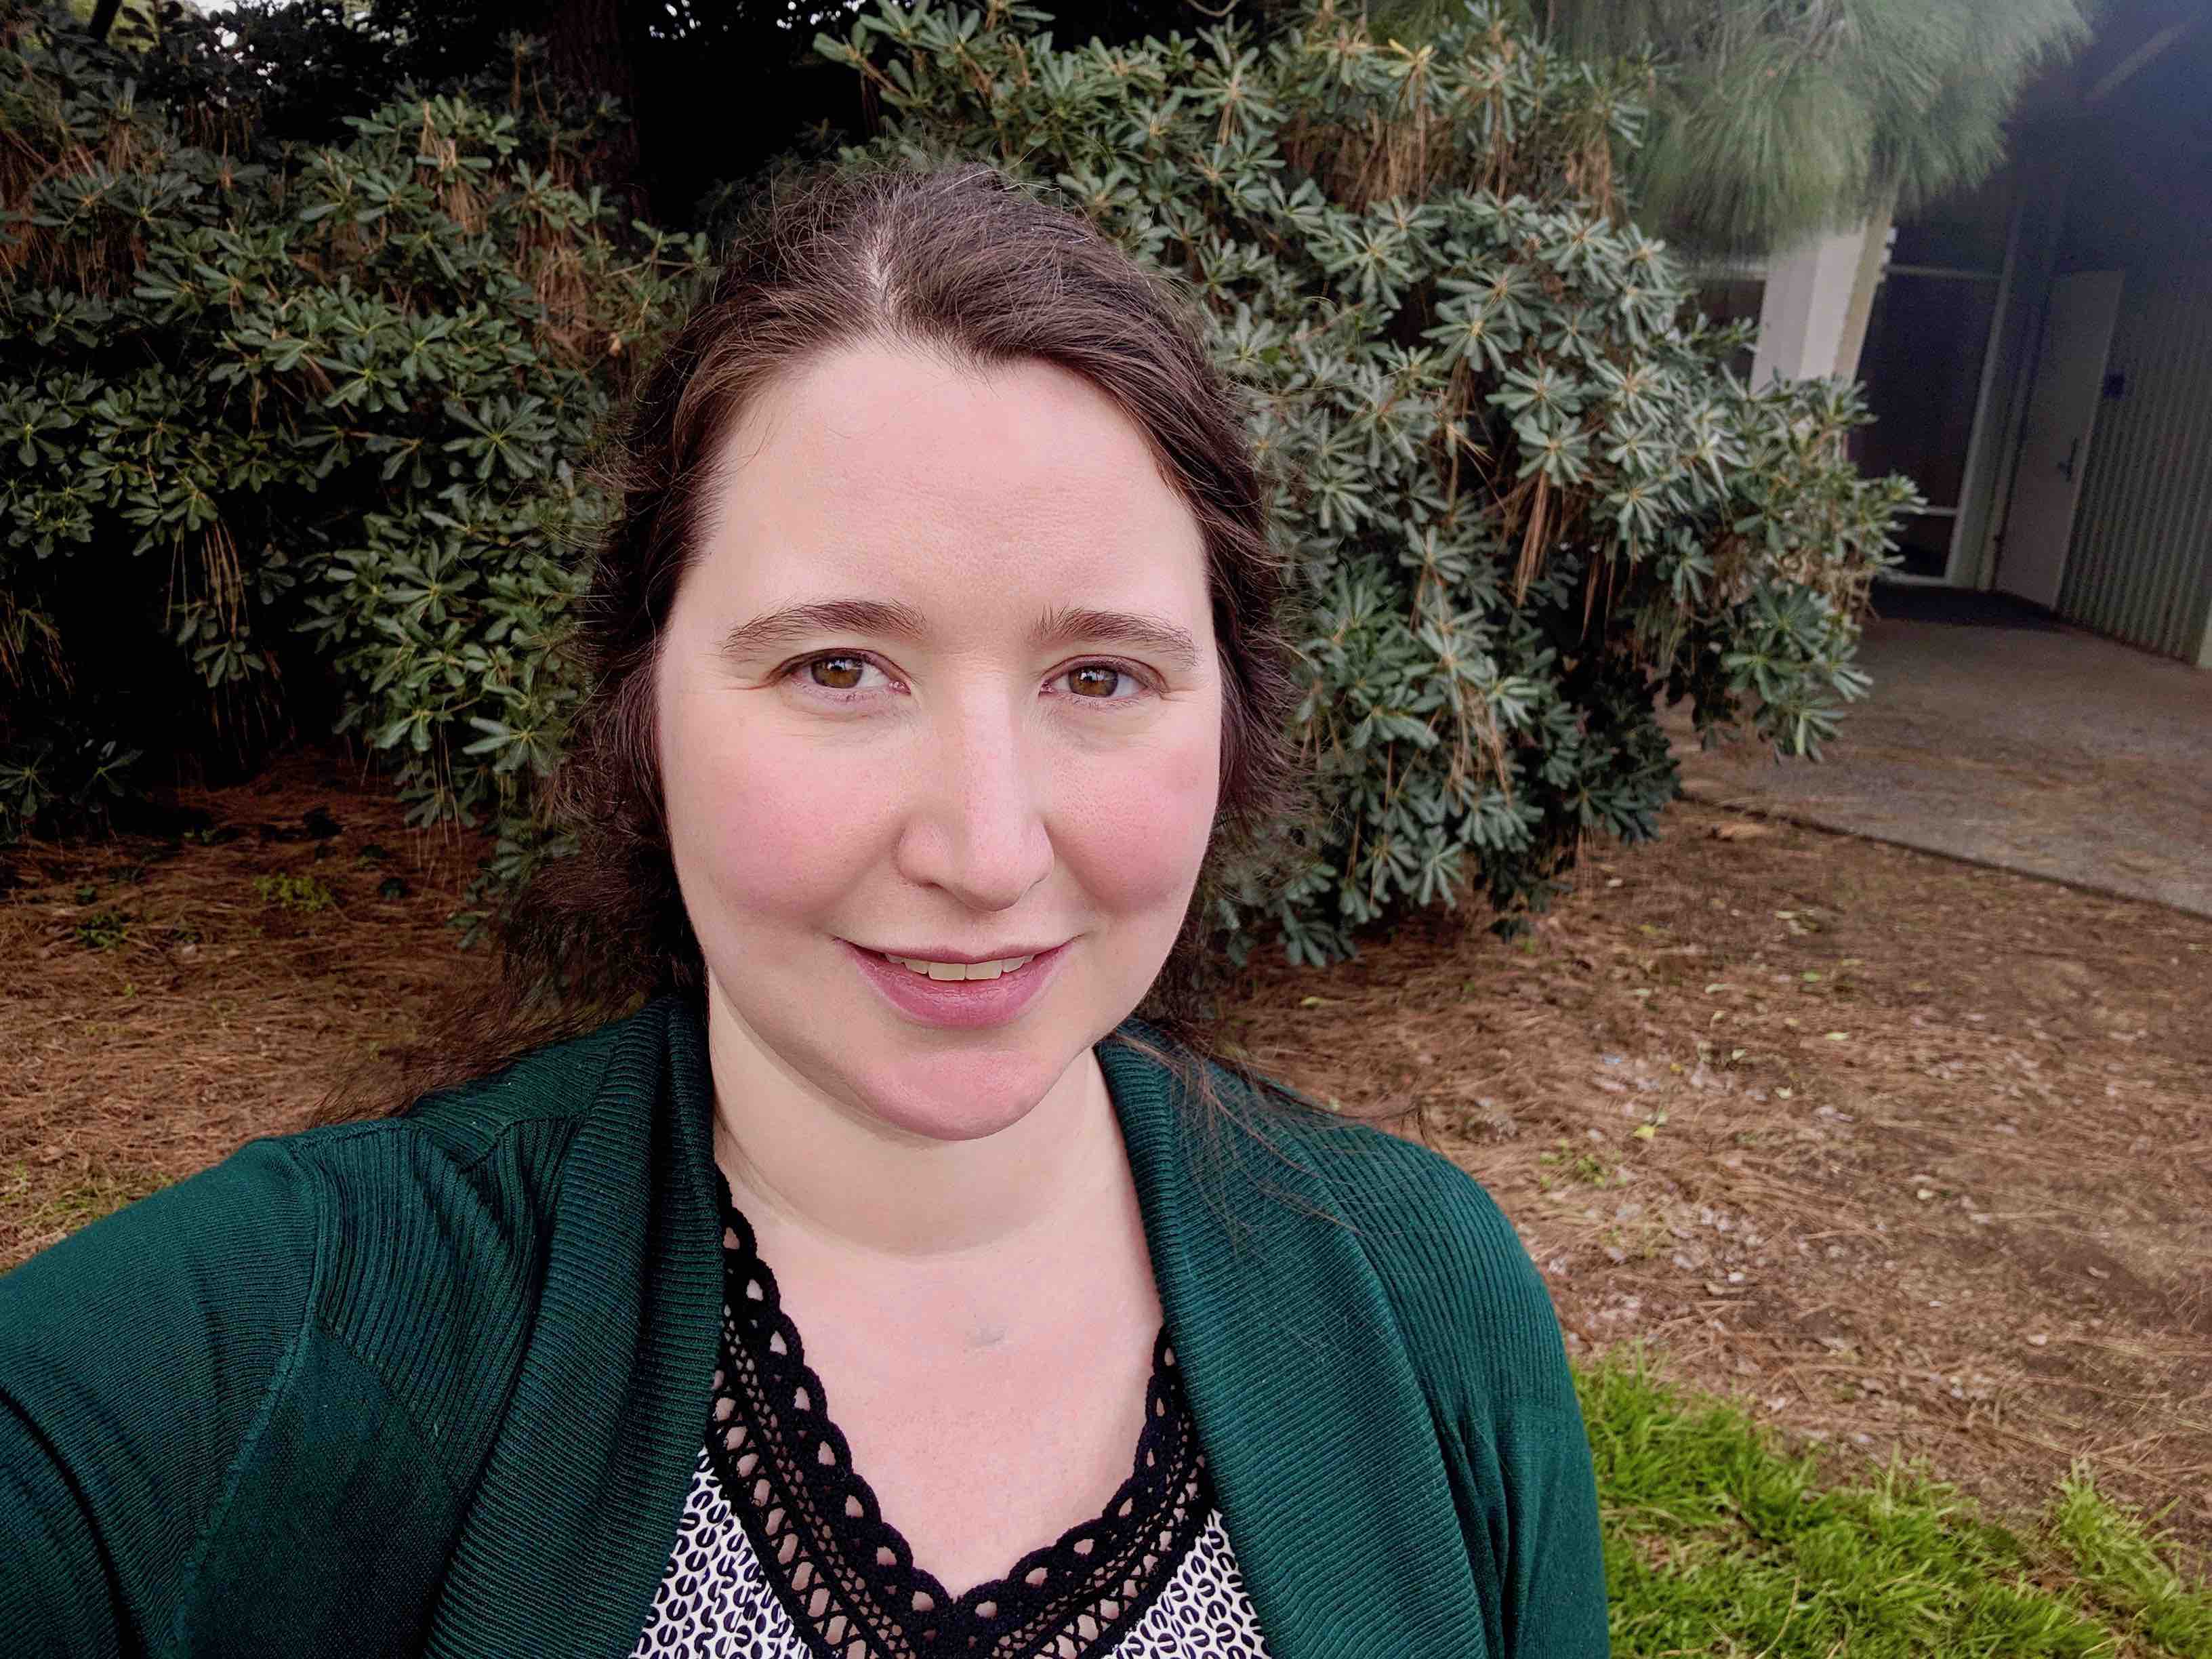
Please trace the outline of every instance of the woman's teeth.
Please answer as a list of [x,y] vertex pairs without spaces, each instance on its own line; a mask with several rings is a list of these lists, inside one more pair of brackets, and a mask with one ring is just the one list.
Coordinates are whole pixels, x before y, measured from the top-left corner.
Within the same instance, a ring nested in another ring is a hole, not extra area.
[[992,980],[1026,966],[1035,957],[1028,956],[972,963],[940,963],[887,955],[886,959],[911,971],[939,981]]

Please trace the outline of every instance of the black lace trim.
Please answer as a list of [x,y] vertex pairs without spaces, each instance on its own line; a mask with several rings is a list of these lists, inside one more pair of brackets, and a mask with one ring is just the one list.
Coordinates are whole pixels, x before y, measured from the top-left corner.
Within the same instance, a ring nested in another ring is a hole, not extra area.
[[827,1415],[825,1398],[747,1222],[723,1185],[725,1304],[723,1336],[707,1443],[711,1463],[778,1596],[812,1651],[823,1659],[1073,1659],[1107,1652],[1156,1598],[1201,1532],[1213,1504],[1208,1474],[1164,1327],[1158,1340],[1134,1468],[1101,1516],[1021,1558],[1010,1572],[953,1599],[933,1575],[915,1565],[904,1537],[882,1519],[873,1491],[852,1466],[846,1438]]

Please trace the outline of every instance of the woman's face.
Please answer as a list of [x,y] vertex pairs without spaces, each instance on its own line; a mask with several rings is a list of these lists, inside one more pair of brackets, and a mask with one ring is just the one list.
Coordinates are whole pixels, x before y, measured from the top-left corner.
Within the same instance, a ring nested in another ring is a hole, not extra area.
[[923,352],[874,346],[840,350],[763,392],[726,440],[697,556],[674,601],[656,668],[657,738],[675,870],[708,969],[714,1019],[769,1067],[879,1123],[935,1140],[986,1136],[1017,1121],[1141,1000],[1170,951],[1191,896],[1217,809],[1223,706],[1200,529],[1129,418],[1079,375],[1038,362],[962,372]]

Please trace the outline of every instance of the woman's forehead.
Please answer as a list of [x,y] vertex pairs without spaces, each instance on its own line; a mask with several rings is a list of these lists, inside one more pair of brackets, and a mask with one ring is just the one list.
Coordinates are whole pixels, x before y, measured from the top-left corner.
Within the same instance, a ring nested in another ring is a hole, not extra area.
[[1163,475],[1145,433],[1101,391],[1073,372],[1034,360],[970,369],[920,351],[872,346],[840,351],[766,387],[726,441],[701,553],[747,587],[848,586],[857,581],[941,597],[944,584],[1086,590],[1057,603],[1110,604],[1115,592],[1204,592],[1202,534],[1186,501]]

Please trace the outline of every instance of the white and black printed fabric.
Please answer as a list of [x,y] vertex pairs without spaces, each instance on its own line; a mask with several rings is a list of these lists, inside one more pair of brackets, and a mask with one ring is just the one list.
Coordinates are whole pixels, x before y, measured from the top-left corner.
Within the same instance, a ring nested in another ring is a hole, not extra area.
[[954,1597],[914,1559],[903,1536],[882,1520],[872,1490],[855,1471],[769,1272],[724,1188],[726,1312],[711,1423],[667,1567],[634,1659],[1265,1659],[1266,1648],[1227,1537],[1164,1329],[1157,1341],[1146,1418],[1132,1472],[1100,1516],[1024,1557],[1006,1575]]

